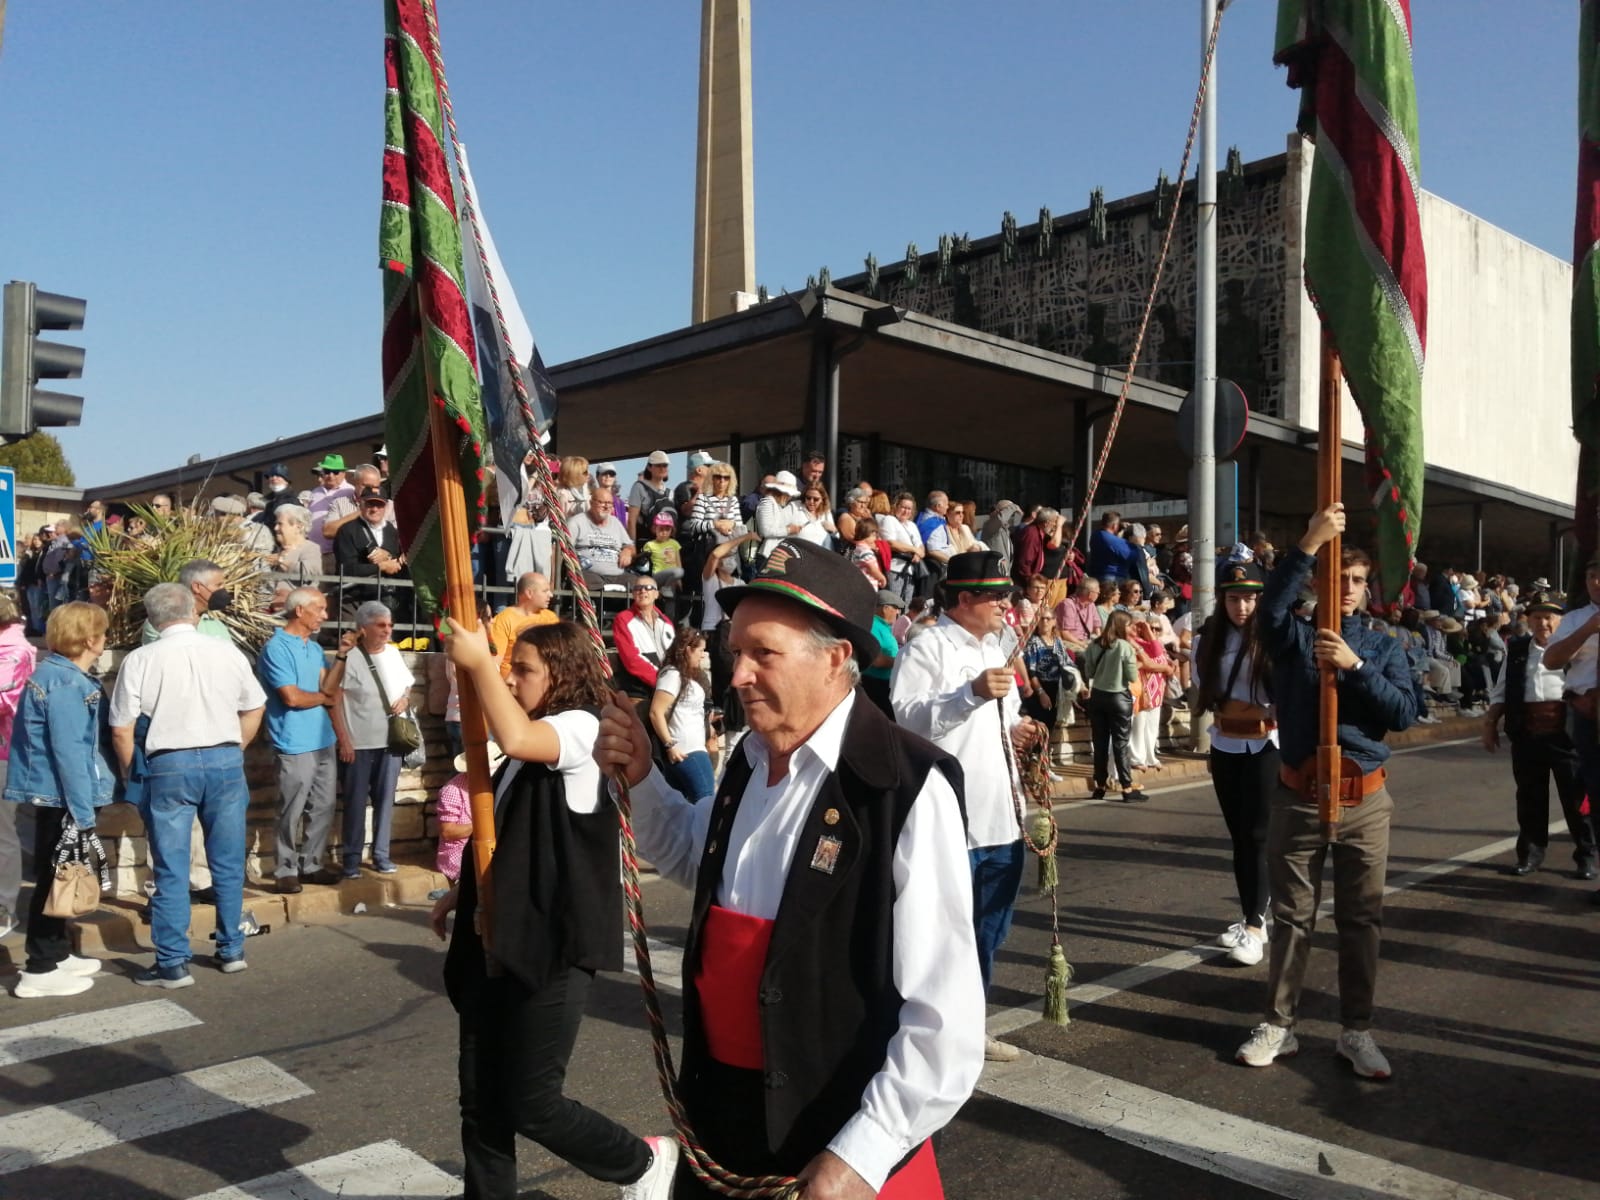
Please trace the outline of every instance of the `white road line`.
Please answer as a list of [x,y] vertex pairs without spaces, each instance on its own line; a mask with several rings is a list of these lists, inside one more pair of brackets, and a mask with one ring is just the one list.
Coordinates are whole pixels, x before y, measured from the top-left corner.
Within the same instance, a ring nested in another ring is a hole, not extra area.
[[365,1146],[241,1184],[212,1191],[193,1200],[333,1200],[338,1197],[355,1198],[442,1198],[459,1196],[462,1187],[460,1181],[393,1140]]
[[0,1068],[69,1052],[153,1035],[201,1024],[200,1020],[170,1000],[154,1000],[125,1005],[89,1013],[82,1013],[0,1030]]
[[1506,1200],[1498,1195],[1369,1155],[1177,1098],[1052,1059],[1024,1052],[1016,1063],[988,1065],[978,1088],[985,1094],[1095,1132],[1143,1150],[1295,1200],[1377,1200],[1380,1196],[1411,1200]]
[[[1096,983],[1071,986],[1066,993],[1070,1009],[1101,1002],[1121,992],[1135,989],[1167,974],[1187,969],[1227,953],[1213,944],[1203,942],[1112,973]],[[1392,877],[1385,889],[1386,896],[1407,890],[1460,869],[1514,850],[1517,839],[1513,836]],[[990,1037],[1000,1037],[1026,1027],[1041,1019],[1043,999],[1000,1011],[988,1017],[986,1028]],[[1332,911],[1333,900],[1331,894],[1318,907],[1319,920]],[[1552,834],[1565,828],[1563,821],[1557,821],[1550,824]]]
[[[682,974],[683,948],[650,936],[647,940],[650,949],[652,973],[659,987],[681,992],[683,985]],[[625,936],[623,952],[625,973],[638,976],[632,936]]]
[[313,1090],[263,1058],[252,1057],[108,1091],[59,1105],[41,1107],[0,1118],[0,1174],[19,1171],[251,1109],[273,1105],[312,1094]]

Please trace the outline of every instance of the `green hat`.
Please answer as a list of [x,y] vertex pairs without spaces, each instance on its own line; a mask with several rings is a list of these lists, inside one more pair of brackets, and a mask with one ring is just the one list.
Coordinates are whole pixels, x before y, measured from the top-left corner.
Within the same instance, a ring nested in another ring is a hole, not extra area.
[[316,464],[314,469],[319,472],[334,471],[342,471],[346,470],[345,460],[341,454],[326,454],[322,461]]

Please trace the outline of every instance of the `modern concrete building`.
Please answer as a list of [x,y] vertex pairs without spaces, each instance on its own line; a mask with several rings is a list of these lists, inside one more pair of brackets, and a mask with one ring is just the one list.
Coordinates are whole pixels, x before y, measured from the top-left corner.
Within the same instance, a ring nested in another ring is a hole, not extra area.
[[[1153,191],[1021,226],[1007,215],[996,236],[942,238],[938,250],[832,281],[823,272],[813,288],[552,368],[561,403],[555,447],[597,460],[702,446],[733,456],[742,474],[794,464],[807,444],[834,448],[832,479],[864,475],[881,488],[942,489],[986,507],[1001,497],[1072,505],[1105,438],[1173,193],[1165,180]],[[1421,558],[1530,575],[1557,570],[1561,532],[1569,525],[1576,454],[1569,430],[1567,327],[1570,266],[1439,198],[1424,194],[1421,211],[1430,267],[1430,329],[1424,393],[1427,475]],[[1218,369],[1241,386],[1251,404],[1250,426],[1234,465],[1219,470],[1237,481],[1236,528],[1261,527],[1277,539],[1293,537],[1312,504],[1318,326],[1302,287],[1300,241],[1311,150],[1293,136],[1286,154],[1223,171],[1220,190]],[[1111,454],[1100,503],[1174,501],[1186,495],[1187,459],[1176,440],[1175,415],[1193,372],[1193,190],[1187,188],[1172,255],[1163,278],[1152,327]],[[376,416],[182,468],[188,488],[210,474],[210,490],[237,490],[250,471],[286,455],[293,467],[336,449],[355,462],[383,436]],[[87,489],[88,497],[138,497],[180,483],[172,471]],[[1369,508],[1356,440],[1346,441],[1346,501],[1356,513]],[[1351,406],[1344,430],[1358,440],[1360,423]]]

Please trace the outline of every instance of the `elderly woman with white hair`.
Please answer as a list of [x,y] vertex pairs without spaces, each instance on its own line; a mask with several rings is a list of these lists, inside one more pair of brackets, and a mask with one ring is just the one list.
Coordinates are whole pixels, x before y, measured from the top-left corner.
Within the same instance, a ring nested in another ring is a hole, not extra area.
[[322,572],[323,560],[320,547],[308,537],[313,516],[307,508],[292,503],[278,506],[273,517],[273,530],[279,550],[264,557],[267,566],[282,575],[292,577],[299,582],[304,582]]
[[390,858],[392,810],[403,755],[389,748],[388,717],[406,712],[414,679],[398,648],[388,642],[394,625],[390,609],[376,600],[361,604],[354,615],[358,640],[351,652],[337,698],[330,711],[336,733],[339,762],[344,763],[342,854],[344,878],[358,878],[365,836],[368,805],[372,810],[371,865],[380,875],[397,871]]

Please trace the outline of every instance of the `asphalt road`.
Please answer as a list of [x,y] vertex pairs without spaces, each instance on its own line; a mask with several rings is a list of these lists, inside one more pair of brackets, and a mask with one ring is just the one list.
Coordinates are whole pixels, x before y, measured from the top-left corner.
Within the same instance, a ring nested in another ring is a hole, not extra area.
[[[1558,829],[1544,870],[1528,880],[1504,876],[1513,828],[1508,763],[1470,744],[1409,751],[1393,761],[1394,835],[1376,1033],[1396,1069],[1389,1084],[1360,1081],[1331,1053],[1337,1014],[1332,933],[1319,934],[1305,997],[1299,1058],[1254,1071],[1232,1061],[1264,998],[1266,967],[1238,968],[1204,947],[1233,917],[1226,837],[1207,784],[1159,790],[1145,807],[1087,803],[1063,808],[1062,935],[1077,976],[1070,1028],[1042,1025],[1035,1015],[1050,927],[1047,901],[1028,897],[997,967],[990,1026],[1027,1051],[1019,1063],[993,1067],[938,1147],[950,1198],[1117,1197],[1600,1197],[1594,1110],[1600,1090],[1600,909],[1570,873],[1570,844]],[[92,991],[66,1000],[0,1002],[0,1195],[10,1200],[185,1200],[290,1171],[288,1180],[220,1193],[213,1200],[449,1195],[460,1166],[454,1103],[455,1018],[438,984],[442,955],[419,909],[391,908],[331,924],[284,927],[249,942],[250,971],[225,977],[196,962],[196,987],[153,994],[129,981],[134,959],[111,959]],[[666,1129],[633,976],[600,979],[572,1063],[571,1091],[642,1132]],[[575,1200],[615,1195],[526,1143],[521,1157],[525,1196]],[[666,882],[646,887],[653,937],[680,945],[688,897]],[[680,1017],[675,995],[666,996],[669,1026]]]

